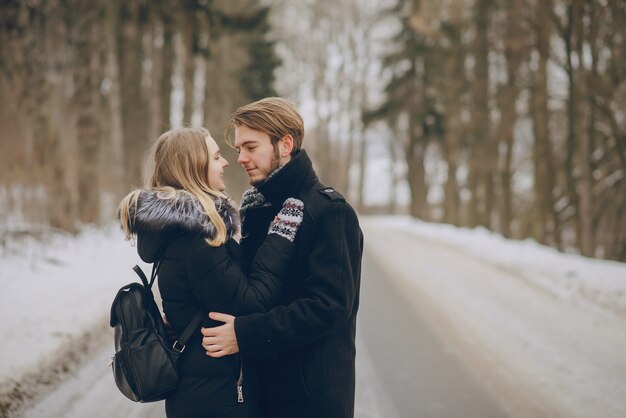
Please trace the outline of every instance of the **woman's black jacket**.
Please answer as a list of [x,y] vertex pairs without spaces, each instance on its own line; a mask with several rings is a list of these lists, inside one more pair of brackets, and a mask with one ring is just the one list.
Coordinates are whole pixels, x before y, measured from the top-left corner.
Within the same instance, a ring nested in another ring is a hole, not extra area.
[[[222,325],[209,319],[208,312],[212,311],[228,313],[236,316],[266,311],[275,304],[282,289],[282,279],[295,247],[285,238],[273,234],[268,236],[254,260],[248,276],[241,271],[242,261],[239,245],[231,236],[238,231],[239,223],[236,211],[225,199],[215,199],[216,206],[227,226],[229,238],[223,246],[211,247],[204,238],[215,236],[215,228],[203,213],[197,200],[185,192],[174,199],[160,199],[155,192],[143,191],[140,195],[136,211],[131,211],[131,228],[138,238],[137,250],[143,261],[151,263],[161,259],[158,281],[164,312],[168,321],[177,332],[181,333],[201,306],[208,313],[202,327]],[[236,383],[240,375],[241,366],[238,354],[215,359],[207,356],[201,344],[201,334],[198,328],[181,356],[180,363],[183,378],[207,379],[202,385],[204,404],[196,407],[205,409],[207,405],[237,405]],[[252,362],[248,368],[247,359],[243,359],[244,402],[255,402],[258,396],[256,368]]]

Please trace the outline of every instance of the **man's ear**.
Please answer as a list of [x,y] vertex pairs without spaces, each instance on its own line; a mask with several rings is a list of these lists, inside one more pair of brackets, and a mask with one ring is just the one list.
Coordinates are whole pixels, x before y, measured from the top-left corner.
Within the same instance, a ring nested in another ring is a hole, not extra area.
[[279,151],[280,157],[285,157],[290,156],[293,150],[294,145],[294,141],[293,137],[289,134],[282,137],[279,142]]

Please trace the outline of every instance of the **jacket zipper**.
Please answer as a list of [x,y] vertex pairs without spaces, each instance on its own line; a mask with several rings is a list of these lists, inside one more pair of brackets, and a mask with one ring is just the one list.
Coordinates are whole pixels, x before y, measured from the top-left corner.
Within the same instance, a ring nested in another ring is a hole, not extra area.
[[240,370],[239,377],[237,381],[236,387],[237,391],[237,399],[238,403],[242,403],[244,402],[243,393],[243,362],[242,362],[240,357],[239,356]]

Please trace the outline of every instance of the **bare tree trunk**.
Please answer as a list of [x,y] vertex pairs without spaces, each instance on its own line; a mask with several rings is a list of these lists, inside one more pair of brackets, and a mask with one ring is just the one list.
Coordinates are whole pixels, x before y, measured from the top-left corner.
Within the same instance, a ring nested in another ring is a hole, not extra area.
[[180,22],[182,37],[182,54],[183,76],[183,89],[184,93],[183,116],[183,125],[187,126],[191,125],[191,119],[193,111],[193,102],[194,78],[196,65],[194,52],[195,44],[195,32],[196,26],[192,23],[194,20],[192,12],[186,11],[182,14],[184,21]]
[[[367,159],[368,139],[365,126],[362,120],[362,116],[366,102],[368,104],[368,92],[364,80],[357,87],[359,91],[358,97],[361,97],[361,105],[359,110],[360,135],[357,147],[358,154],[357,155],[358,177],[356,181],[356,200],[358,210],[363,211],[365,208],[365,192]],[[394,199],[395,188],[392,181],[391,183],[390,194],[391,199]],[[389,176],[393,179],[394,175],[394,169],[393,161],[395,161],[392,155],[392,169]],[[388,144],[393,145],[391,141]]]
[[472,84],[473,106],[473,132],[472,152],[470,168],[471,206],[471,217],[470,224],[473,226],[477,225],[490,226],[490,218],[493,201],[491,193],[493,188],[491,179],[495,170],[493,155],[488,148],[490,143],[489,136],[489,65],[488,61],[489,47],[488,37],[490,17],[491,0],[477,0],[475,9],[476,35],[474,54],[475,67],[474,72],[474,79]]
[[25,123],[23,113],[33,116],[37,105],[34,101],[28,100],[33,94],[26,94],[26,86],[30,85],[28,78],[32,76],[35,66],[27,65],[35,49],[36,45],[26,3],[13,2],[4,6],[0,18],[0,124],[5,138],[21,138],[20,144],[15,144],[6,140],[0,141],[0,164],[2,172],[2,183],[8,185],[13,182],[32,183],[36,172],[33,161],[33,137],[31,124]]
[[[32,147],[24,142],[31,137],[26,132],[26,131],[20,123],[20,112],[17,110],[22,106],[15,106],[19,101],[18,93],[9,80],[0,73],[0,125],[2,129],[0,144],[0,184],[8,185],[15,182],[25,183],[29,176],[29,171],[28,167],[32,167],[32,162],[28,155],[28,149]],[[19,144],[4,138],[22,138]]]
[[316,74],[314,88],[317,93],[315,112],[317,124],[314,131],[315,144],[314,151],[314,158],[320,178],[323,182],[327,183],[332,180],[332,176],[333,158],[329,136],[329,128],[331,116],[329,114],[328,110],[323,109],[323,104],[328,102],[327,97],[324,96],[328,87],[325,85],[323,75],[319,72]]
[[[397,172],[397,166],[401,159],[401,151],[398,146],[397,141],[393,140],[389,142],[390,166],[390,172],[389,185],[390,191],[388,207],[388,211],[390,214],[394,214],[398,212],[398,194],[397,190],[398,188],[399,176]],[[394,134],[393,137],[398,138],[400,134],[394,125],[393,130]],[[362,151],[366,153],[366,150]]]
[[500,172],[500,178],[502,194],[501,199],[500,226],[502,235],[508,238],[513,237],[513,232],[511,226],[514,218],[513,207],[513,194],[511,181],[512,179],[512,169],[511,167],[513,155],[514,136],[512,132],[508,137],[502,139],[504,144],[505,142],[506,149],[503,163]]
[[[69,231],[75,231],[74,220],[67,211],[64,189],[64,166],[67,157],[63,155],[61,139],[58,132],[52,125],[53,98],[52,84],[48,81],[50,67],[46,50],[52,40],[54,22],[46,20],[45,16],[51,9],[43,8],[35,12],[34,25],[30,27],[35,32],[32,40],[36,40],[31,50],[32,55],[28,58],[29,66],[25,92],[28,96],[27,101],[34,108],[30,115],[34,115],[33,122],[33,146],[37,179],[45,188],[45,213],[50,226]],[[47,7],[54,7],[48,3]]]
[[461,159],[461,146],[463,131],[462,110],[463,112],[462,98],[467,85],[464,68],[466,52],[462,42],[461,33],[462,27],[449,27],[448,32],[451,47],[445,58],[444,67],[444,85],[440,86],[443,93],[444,107],[446,126],[441,143],[441,150],[447,165],[447,174],[444,189],[444,216],[443,221],[455,225],[461,225],[460,211],[459,185],[457,179],[457,172]]
[[161,129],[165,131],[171,128],[171,96],[173,87],[172,80],[174,68],[175,56],[173,40],[174,32],[174,25],[173,12],[169,6],[169,2],[163,11],[162,16],[163,32],[162,61],[162,77],[160,81],[161,86],[159,90],[160,96],[160,115],[159,119],[162,124]]
[[587,135],[581,135],[579,150],[579,157],[581,169],[581,176],[579,182],[579,194],[580,200],[579,211],[579,217],[581,236],[581,254],[590,257],[594,255],[595,241],[594,237],[593,222],[594,215],[592,185],[593,184],[590,158],[591,158],[595,133],[595,111],[592,106],[590,110],[588,131]]
[[[341,152],[338,156],[341,164],[337,164],[338,171],[337,174],[341,182],[337,184],[338,189],[347,196],[350,196],[351,189],[350,178],[350,170],[354,161],[355,148],[362,139],[364,133],[363,126],[361,119],[361,105],[364,99],[362,92],[364,89],[359,86],[359,80],[361,77],[361,69],[357,67],[349,74],[345,74],[342,78],[348,92],[344,111],[347,119],[346,126],[346,134],[348,141],[344,145],[340,137],[334,140],[339,144],[343,144]],[[347,48],[350,52],[349,56],[345,58],[354,65],[358,65],[359,59],[357,52],[357,45],[352,35],[348,33]]]
[[96,14],[96,9],[85,7],[78,16],[76,35],[76,72],[75,76],[77,112],[78,110],[77,129],[79,154],[79,215],[82,222],[95,223],[99,221],[100,213],[98,162],[99,148],[99,129],[97,122],[98,63],[97,54],[98,50],[96,46],[98,41]]
[[[30,179],[32,185],[43,184],[47,195],[51,195],[48,182],[51,177],[47,171],[45,161],[47,152],[54,154],[47,137],[48,127],[48,119],[44,111],[49,108],[48,101],[48,87],[42,69],[47,67],[41,48],[43,47],[42,43],[46,36],[40,33],[44,30],[36,14],[31,15],[26,3],[21,3],[18,14],[18,23],[19,27],[31,29],[25,31],[20,43],[20,49],[23,55],[23,66],[17,70],[22,72],[23,81],[20,93],[20,103],[23,107],[25,114],[30,115],[30,123],[21,122],[25,129],[25,136],[27,159],[31,164]],[[46,198],[44,211],[47,215],[46,221],[55,216],[56,211],[52,204],[52,200]],[[37,217],[29,206],[24,214],[27,219],[36,219]],[[54,164],[54,158],[49,158]]]
[[[612,231],[612,239],[610,243],[611,244],[608,250],[608,257],[620,261],[626,260],[626,234],[622,231],[626,231],[626,198],[620,202],[615,202],[615,221],[610,226],[612,227],[608,231]],[[626,197],[626,185],[622,185],[620,194]]]
[[[584,33],[583,25],[584,5],[580,0],[572,0],[576,11],[573,14],[576,36],[576,47],[578,59],[578,70],[575,77],[579,80],[580,104],[572,103],[575,109],[579,107],[578,116],[583,120],[588,118],[587,135],[581,134],[577,140],[578,148],[578,166],[580,170],[580,177],[577,187],[577,194],[579,198],[578,219],[580,235],[579,242],[581,253],[586,256],[593,256],[595,245],[593,226],[592,186],[593,182],[591,170],[591,158],[595,133],[595,110],[592,105],[590,109],[585,104],[591,104],[589,100],[582,100],[586,95],[584,91],[587,78],[585,74],[586,70],[583,61],[584,51],[583,53]],[[595,57],[591,56],[592,65],[596,66]]]
[[[348,110],[350,120],[347,127],[348,142],[344,148],[343,157],[340,164],[341,168],[339,173],[341,180],[337,187],[341,187],[340,189],[346,196],[350,196],[351,189],[350,182],[350,171],[354,158],[356,144],[361,141],[363,134],[363,130],[359,120],[355,120],[356,116],[355,115],[358,111],[355,109]],[[353,100],[349,100],[351,105],[355,105]]]
[[120,35],[118,46],[118,51],[121,57],[119,61],[122,98],[122,112],[125,144],[126,170],[129,182],[134,185],[143,184],[142,165],[147,147],[147,135],[146,122],[144,118],[144,94],[142,86],[143,76],[143,64],[145,56],[142,42],[144,26],[141,15],[141,4],[134,2],[124,2],[122,6],[122,15]]
[[119,0],[108,0],[106,7],[106,28],[105,32],[106,40],[106,74],[110,82],[110,89],[108,95],[108,100],[110,123],[110,140],[109,144],[111,161],[109,167],[108,175],[114,196],[118,200],[126,189],[128,180],[125,175],[124,152],[124,133],[122,119],[122,100],[120,88],[120,81],[118,55],[116,36],[118,28],[117,23],[119,15]]
[[[406,151],[406,156],[408,168],[408,180],[411,196],[410,215],[425,221],[430,219],[427,200],[428,187],[426,181],[424,161],[427,144],[421,128],[421,118],[414,111],[409,117],[409,132],[408,145]],[[414,105],[413,109],[419,108]]]
[[[55,27],[48,37],[49,42],[46,48],[53,64],[47,76],[51,88],[50,103],[51,114],[48,136],[56,145],[49,158],[57,163],[52,165],[50,177],[54,183],[55,206],[58,210],[54,224],[63,229],[70,232],[76,232],[78,225],[76,221],[80,219],[79,206],[80,199],[79,180],[81,175],[80,168],[80,160],[77,156],[79,144],[77,134],[77,108],[79,104],[74,99],[75,94],[80,94],[75,78],[78,54],[73,52],[73,59],[68,59],[65,54],[69,48],[68,39],[77,25],[71,24],[62,19],[51,19],[50,23]],[[94,57],[99,55],[103,50],[92,45]],[[74,96],[68,98],[67,93],[69,85],[74,89]],[[67,15],[69,7],[61,3],[62,13]],[[100,140],[99,136],[96,141]]]
[[[367,137],[364,133],[359,144],[358,164],[359,166],[359,176],[357,180],[357,198],[356,198],[358,210],[363,211],[365,208],[365,194],[366,174],[367,142]],[[393,193],[393,188],[390,188],[391,192]],[[393,178],[393,171],[391,175]]]
[[[606,53],[608,46],[604,37],[619,37],[626,19],[626,15],[622,14],[622,22],[614,21],[612,26],[608,16],[614,16],[609,8],[593,3],[586,3],[589,25],[586,39],[591,67],[586,78],[586,91],[589,113],[588,138],[592,149],[588,155],[590,167],[596,174],[593,178],[591,205],[593,214],[591,225],[593,233],[594,255],[620,260],[626,255],[626,228],[624,212],[626,205],[626,179],[620,174],[626,172],[626,154],[624,150],[626,138],[620,128],[612,111],[607,111],[612,104],[618,106],[615,100],[620,98],[620,90],[618,86],[624,82],[617,77],[607,77],[606,68],[600,68],[600,52]],[[582,174],[579,186],[581,186],[581,212],[585,211],[585,174]],[[584,231],[587,219],[581,218]]]
[[567,19],[565,25],[562,29],[562,36],[565,43],[566,55],[566,70],[568,81],[567,122],[567,146],[564,173],[566,181],[566,190],[569,200],[569,206],[573,207],[574,215],[572,218],[573,228],[576,235],[576,241],[580,249],[581,243],[581,234],[579,218],[579,204],[576,184],[575,171],[575,157],[576,151],[578,114],[577,109],[578,104],[577,85],[575,78],[575,72],[572,60],[575,48],[574,47],[574,7],[571,3],[566,5],[567,9]]
[[526,57],[525,34],[521,25],[523,20],[523,5],[521,1],[506,2],[506,18],[505,49],[507,80],[500,93],[500,120],[496,132],[496,138],[501,142],[496,146],[503,145],[506,149],[504,160],[500,169],[500,185],[501,193],[500,218],[500,230],[505,237],[512,237],[511,224],[513,220],[512,205],[512,186],[511,182],[512,174],[511,166],[512,158],[512,151],[514,144],[514,130],[517,120],[516,104],[520,92],[518,71]]
[[161,101],[163,96],[161,93],[163,74],[163,49],[162,47],[163,31],[157,16],[152,15],[150,29],[151,34],[148,51],[151,60],[150,79],[150,84],[148,98],[148,118],[149,122],[148,131],[148,140],[153,142],[164,130],[164,121],[161,119],[162,115],[162,108]]
[[[552,195],[554,184],[553,175],[550,169],[552,159],[550,145],[549,119],[550,115],[548,107],[548,72],[547,65],[550,53],[549,46],[551,33],[549,16],[552,8],[551,1],[538,1],[535,12],[538,61],[538,67],[534,73],[534,79],[532,95],[533,126],[534,140],[533,156],[534,164],[534,199],[532,229],[533,237],[539,242],[547,244],[549,231],[548,227],[549,219],[556,219]],[[558,241],[559,232],[556,223],[554,227],[554,238]]]

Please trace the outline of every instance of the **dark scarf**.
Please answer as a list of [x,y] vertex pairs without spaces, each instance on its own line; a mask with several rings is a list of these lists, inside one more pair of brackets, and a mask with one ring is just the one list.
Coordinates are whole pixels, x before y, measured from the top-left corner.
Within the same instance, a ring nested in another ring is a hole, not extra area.
[[272,172],[268,178],[257,186],[246,191],[243,195],[241,203],[241,213],[242,221],[245,216],[246,211],[251,208],[268,205],[279,206],[289,197],[298,197],[300,191],[312,184],[319,181],[313,169],[312,163],[305,150],[299,150],[288,163]]

